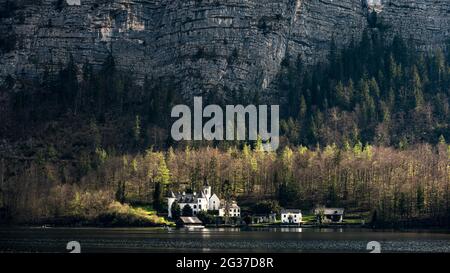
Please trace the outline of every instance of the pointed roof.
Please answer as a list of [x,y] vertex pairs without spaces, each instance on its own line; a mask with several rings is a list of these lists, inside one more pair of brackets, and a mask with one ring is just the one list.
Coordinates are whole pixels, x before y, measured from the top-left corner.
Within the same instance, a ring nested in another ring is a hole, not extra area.
[[295,214],[301,214],[301,210],[299,209],[282,209],[281,214],[286,214],[290,213]]
[[315,214],[319,214],[322,211],[324,215],[343,215],[344,213],[344,208],[317,208],[319,209],[315,209]]
[[220,201],[220,198],[214,193],[213,193],[210,198],[217,197]]
[[203,224],[202,222],[199,218],[195,217],[180,217],[180,221],[181,220],[183,224]]
[[204,185],[204,187],[208,187],[209,185],[207,178],[205,176],[204,181],[203,187]]

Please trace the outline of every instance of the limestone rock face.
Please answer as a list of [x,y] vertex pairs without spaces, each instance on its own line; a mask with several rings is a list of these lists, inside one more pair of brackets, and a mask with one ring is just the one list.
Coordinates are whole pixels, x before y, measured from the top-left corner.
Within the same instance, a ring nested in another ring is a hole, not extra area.
[[[139,82],[146,76],[153,78],[171,78],[180,88],[182,95],[186,98],[211,92],[226,97],[231,90],[267,90],[278,72],[282,61],[287,56],[300,56],[307,63],[315,63],[325,57],[333,40],[339,45],[345,45],[353,39],[359,39],[363,30],[367,27],[368,5],[367,0],[17,0],[11,12],[2,11],[0,18],[0,37],[10,40],[12,45],[0,48],[0,83],[9,75],[19,82],[41,79],[45,71],[56,73],[72,56],[80,68],[86,63],[99,67],[109,54],[113,55],[119,68],[132,73]],[[446,0],[393,0],[383,1],[378,10],[380,20],[388,26],[390,35],[400,34],[415,41],[425,49],[443,46],[449,37],[450,25],[450,2]],[[0,0],[0,5],[5,8],[7,0]]]
[[389,33],[393,35],[397,33],[402,35],[406,39],[412,39],[424,50],[434,49],[443,46],[450,38],[450,1],[446,0],[435,0],[431,1],[425,0],[384,0],[382,11],[380,14],[381,21],[390,27]]

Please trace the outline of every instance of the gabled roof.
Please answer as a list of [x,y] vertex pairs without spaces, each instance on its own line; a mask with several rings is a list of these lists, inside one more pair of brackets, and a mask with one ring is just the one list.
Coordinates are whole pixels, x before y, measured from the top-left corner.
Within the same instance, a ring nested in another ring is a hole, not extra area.
[[254,217],[276,217],[276,213],[270,213],[266,214],[254,214],[250,216]]
[[198,201],[198,199],[202,198],[206,199],[206,197],[204,193],[203,192],[197,193],[175,193],[171,192],[169,196],[169,198],[175,198],[178,203],[197,203]]
[[342,208],[322,208],[318,209],[315,209],[315,214],[317,214],[321,211],[319,210],[323,210],[324,215],[343,215],[344,213],[344,209]]
[[212,194],[210,198],[214,197],[214,196],[218,198],[219,200],[220,198],[215,194],[216,193]]
[[281,212],[281,214],[291,213],[292,214],[301,214],[301,210],[299,209],[283,209]]
[[196,195],[192,194],[186,194],[184,195],[180,194],[176,196],[176,198],[178,203],[197,203],[198,201],[198,197]]
[[203,224],[202,222],[199,218],[195,217],[180,217],[180,221],[181,220],[183,224]]
[[[207,198],[206,194],[205,189],[203,189],[199,192],[189,193],[184,193],[186,192],[181,193],[179,192],[175,193],[172,191],[170,192],[168,197],[171,198],[176,198],[177,202],[182,203],[197,203],[199,198]],[[215,194],[211,195],[214,196]]]
[[210,186],[208,181],[205,177],[204,180],[203,186],[206,187]]
[[[229,209],[238,209],[240,208],[237,203],[236,201],[232,201],[231,204],[227,205],[229,206]],[[226,202],[221,202],[220,208],[225,209],[226,207]]]

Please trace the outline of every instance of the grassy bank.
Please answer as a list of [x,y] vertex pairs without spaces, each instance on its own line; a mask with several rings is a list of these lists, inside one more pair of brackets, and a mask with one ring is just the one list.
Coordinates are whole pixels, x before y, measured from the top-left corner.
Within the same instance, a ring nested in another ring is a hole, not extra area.
[[163,217],[158,216],[156,211],[154,211],[150,206],[132,206],[127,204],[123,204],[114,201],[103,210],[93,215],[84,213],[80,211],[77,213],[65,215],[57,217],[37,219],[33,221],[13,222],[7,223],[11,225],[40,226],[73,227],[154,227],[175,226],[175,223],[167,220]]

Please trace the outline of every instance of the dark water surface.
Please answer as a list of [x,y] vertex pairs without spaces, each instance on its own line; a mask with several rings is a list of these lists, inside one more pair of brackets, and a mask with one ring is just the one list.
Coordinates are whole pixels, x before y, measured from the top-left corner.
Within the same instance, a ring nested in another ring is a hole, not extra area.
[[281,228],[244,230],[231,228],[221,229],[207,229],[190,231],[183,229],[122,228],[0,228],[0,252],[69,252],[66,248],[68,241],[78,241],[81,246],[81,252],[98,252],[102,253],[115,252],[126,252],[130,253],[147,252],[254,252],[262,253],[273,252],[321,252],[325,253],[344,252],[368,252],[367,245],[371,240],[380,242],[382,252],[450,252],[450,232],[408,232],[386,231],[374,231],[366,229],[326,229],[304,228]]

